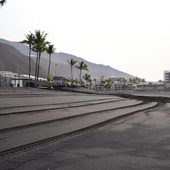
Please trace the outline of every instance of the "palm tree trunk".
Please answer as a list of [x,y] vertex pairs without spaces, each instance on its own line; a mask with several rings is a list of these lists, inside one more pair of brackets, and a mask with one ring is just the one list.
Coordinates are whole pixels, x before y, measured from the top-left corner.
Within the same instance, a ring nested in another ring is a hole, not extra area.
[[38,66],[38,51],[37,54],[36,62],[35,71],[35,83],[34,87],[37,87],[37,74],[38,70],[37,72]]
[[49,54],[49,62],[48,73],[48,77],[50,74],[50,70],[51,58],[51,54]]
[[80,76],[79,83],[81,80],[81,76],[82,70],[80,68]]
[[28,87],[30,87],[30,80],[31,68],[31,44],[29,47],[29,76]]
[[30,44],[29,51],[29,77],[30,79],[31,69],[31,46]]
[[72,67],[71,65],[71,76],[73,80],[73,78]]
[[41,53],[39,53],[38,68],[37,69],[37,82],[38,84],[39,73],[40,61]]

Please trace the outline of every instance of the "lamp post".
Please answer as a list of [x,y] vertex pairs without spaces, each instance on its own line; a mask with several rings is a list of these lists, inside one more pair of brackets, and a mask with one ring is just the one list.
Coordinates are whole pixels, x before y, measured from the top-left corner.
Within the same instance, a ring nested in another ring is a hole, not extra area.
[[55,77],[56,75],[56,68],[57,64],[55,64]]

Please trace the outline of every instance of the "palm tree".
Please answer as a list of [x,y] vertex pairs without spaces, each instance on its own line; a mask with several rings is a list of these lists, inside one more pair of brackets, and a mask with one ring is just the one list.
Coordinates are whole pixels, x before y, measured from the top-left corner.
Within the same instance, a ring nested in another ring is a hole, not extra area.
[[94,89],[96,89],[96,81],[97,81],[95,77],[93,80]]
[[49,75],[48,77],[47,75],[47,79],[42,81],[45,82],[48,88],[50,88],[52,84],[52,82],[51,84],[52,80]]
[[73,80],[73,74],[72,70],[73,66],[77,63],[77,61],[73,59],[71,59],[69,60],[71,61],[67,60],[68,63],[71,67],[71,77]]
[[51,54],[55,52],[53,51],[57,50],[54,48],[54,45],[49,45],[47,49],[48,50],[46,50],[49,55],[49,62],[48,73],[48,77],[50,74],[50,70],[51,58]]
[[63,79],[62,77],[62,82],[65,87],[66,81],[67,83],[65,76]]
[[75,84],[78,85],[78,78],[75,79]]
[[79,66],[77,65],[74,67],[80,69],[80,76],[79,81],[80,83],[81,79],[82,70],[85,70],[90,71],[86,68],[89,67],[84,63],[86,62],[83,61],[79,62]]
[[74,85],[75,81],[76,80],[72,79],[70,81],[72,87]]
[[136,84],[137,82],[135,78],[132,79],[133,84]]
[[31,71],[31,48],[34,42],[34,36],[30,31],[30,34],[25,35],[26,37],[27,38],[19,43],[21,43],[29,45],[29,77],[30,79]]
[[132,83],[132,79],[130,77],[129,79],[129,83]]
[[138,82],[138,77],[136,77],[135,79],[136,81],[136,85]]
[[153,85],[153,83],[151,82],[149,82],[148,85]]
[[7,1],[5,0],[1,0],[0,3],[3,7],[3,4]]
[[96,78],[94,78],[93,80],[94,82],[94,86],[96,82]]
[[45,51],[47,49],[46,45],[50,43],[46,41],[47,32],[46,35],[43,30],[42,34],[40,30],[36,30],[35,33],[35,35],[33,47],[33,51],[37,52],[36,64],[35,73],[35,87],[37,87],[37,85],[39,74],[39,69],[40,63],[41,53]]
[[100,86],[103,87],[105,83],[103,74],[101,77],[100,84]]
[[92,83],[92,79],[90,77],[89,80],[88,80],[90,84],[90,88],[91,90]]
[[84,80],[86,80],[86,87],[87,85],[87,80],[88,82],[91,76],[87,73],[83,76]]
[[140,81],[142,81],[142,83],[146,82],[144,78]]

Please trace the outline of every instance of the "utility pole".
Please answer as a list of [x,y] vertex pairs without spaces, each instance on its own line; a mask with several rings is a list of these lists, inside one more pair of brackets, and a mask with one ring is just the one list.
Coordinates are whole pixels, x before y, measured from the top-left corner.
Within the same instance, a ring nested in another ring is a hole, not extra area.
[[55,64],[55,77],[56,75],[56,68],[57,64]]

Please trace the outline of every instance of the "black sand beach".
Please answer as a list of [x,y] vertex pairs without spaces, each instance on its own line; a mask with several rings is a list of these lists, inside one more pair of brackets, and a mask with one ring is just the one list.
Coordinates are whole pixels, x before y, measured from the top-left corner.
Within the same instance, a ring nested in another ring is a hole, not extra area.
[[129,92],[130,96],[123,97],[122,93],[112,94],[108,92],[93,94],[88,89],[84,93],[69,91],[60,91],[29,88],[0,88],[0,153],[1,157],[0,162],[0,166],[2,170],[7,170],[11,169],[20,170],[76,170],[96,169],[101,170],[106,169],[110,170],[114,169],[127,170],[139,169],[140,170],[151,169],[165,170],[170,168],[169,158],[170,159],[169,131],[170,129],[170,102],[168,104],[169,92]]

